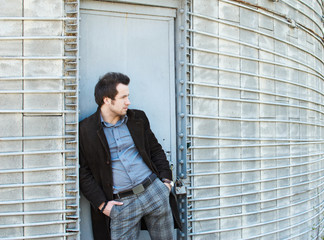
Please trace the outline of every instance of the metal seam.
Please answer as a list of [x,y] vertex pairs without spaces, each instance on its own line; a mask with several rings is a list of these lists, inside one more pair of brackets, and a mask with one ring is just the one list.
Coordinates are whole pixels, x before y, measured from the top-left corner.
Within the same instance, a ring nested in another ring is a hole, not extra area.
[[[292,96],[281,94],[276,93],[274,92],[270,92],[254,89],[247,88],[243,88],[231,86],[227,86],[219,84],[215,84],[198,82],[189,82],[187,83],[192,85],[199,86],[205,86],[209,87],[225,89],[229,89],[233,90],[249,92],[258,94],[269,95],[276,97],[278,97],[296,100],[305,102],[309,102],[316,105],[324,106],[324,103],[318,102],[313,101],[308,99]],[[311,87],[309,90],[313,90]],[[303,85],[304,86],[299,86],[301,87],[305,86]]]

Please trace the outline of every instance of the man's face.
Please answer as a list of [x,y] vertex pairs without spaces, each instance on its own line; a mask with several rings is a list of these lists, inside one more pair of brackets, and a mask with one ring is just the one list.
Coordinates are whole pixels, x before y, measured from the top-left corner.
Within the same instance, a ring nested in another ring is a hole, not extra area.
[[129,89],[128,85],[120,84],[119,83],[116,87],[117,92],[118,92],[116,96],[115,95],[115,100],[113,100],[109,99],[109,103],[108,110],[109,111],[111,115],[119,116],[123,116],[127,114],[126,113],[130,104],[129,95]]

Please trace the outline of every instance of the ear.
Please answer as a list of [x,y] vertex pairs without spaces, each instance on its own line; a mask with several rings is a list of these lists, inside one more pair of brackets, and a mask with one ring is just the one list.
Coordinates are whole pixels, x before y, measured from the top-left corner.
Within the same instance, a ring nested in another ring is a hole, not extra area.
[[106,96],[103,100],[104,103],[107,104],[111,104],[111,99],[107,97]]

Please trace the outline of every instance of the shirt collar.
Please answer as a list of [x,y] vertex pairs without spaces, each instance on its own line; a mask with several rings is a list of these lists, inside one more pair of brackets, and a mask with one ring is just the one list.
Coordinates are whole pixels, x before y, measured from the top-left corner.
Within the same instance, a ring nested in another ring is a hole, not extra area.
[[111,124],[104,121],[101,114],[100,115],[101,122],[103,126],[108,128],[113,127],[118,127],[125,123],[126,124],[128,120],[128,116],[126,115],[119,120],[118,121],[116,124]]

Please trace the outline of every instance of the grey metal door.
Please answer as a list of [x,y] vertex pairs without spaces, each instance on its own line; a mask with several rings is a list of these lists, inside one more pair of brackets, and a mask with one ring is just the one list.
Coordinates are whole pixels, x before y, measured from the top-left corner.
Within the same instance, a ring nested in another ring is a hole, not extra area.
[[[130,77],[131,107],[145,110],[150,120],[152,128],[171,161],[175,158],[175,106],[174,61],[174,25],[175,9],[163,8],[126,4],[92,1],[81,1],[80,56],[80,120],[94,112],[97,107],[93,97],[94,87],[99,77],[109,71],[115,71],[125,73]],[[87,201],[82,197],[81,204],[81,239],[92,239],[90,214]]]

